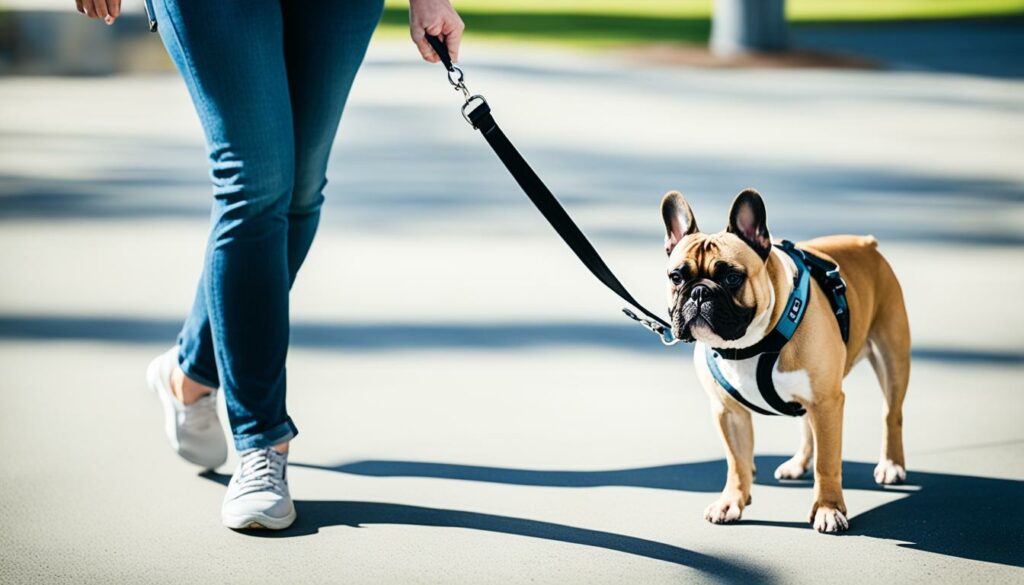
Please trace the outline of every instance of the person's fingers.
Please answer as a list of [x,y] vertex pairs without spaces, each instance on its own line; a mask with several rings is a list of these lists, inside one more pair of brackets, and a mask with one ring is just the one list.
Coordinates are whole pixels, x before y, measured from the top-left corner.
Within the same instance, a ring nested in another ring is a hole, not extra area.
[[415,24],[413,24],[410,29],[411,36],[414,43],[417,47],[423,59],[429,62],[437,62],[437,56],[429,44],[425,37],[425,32],[422,27]]
[[457,64],[458,60],[458,54],[461,42],[462,32],[465,29],[461,22],[451,31],[446,34],[445,40],[452,62]]
[[415,41],[423,59],[431,63],[436,63],[439,61],[439,57],[425,38]]
[[425,27],[426,33],[433,36],[437,36],[441,35],[444,29],[444,25],[443,21],[438,20],[432,24]]
[[111,23],[105,0],[94,0],[93,5],[96,12],[97,17],[107,21],[107,24]]
[[87,16],[91,18],[96,18],[97,13],[94,7],[94,0],[82,0],[83,6],[84,11]]
[[121,6],[121,0],[107,0],[107,5],[108,11],[113,18],[116,18],[120,16]]
[[84,8],[82,0],[76,0],[76,9],[79,13],[85,14],[85,8]]

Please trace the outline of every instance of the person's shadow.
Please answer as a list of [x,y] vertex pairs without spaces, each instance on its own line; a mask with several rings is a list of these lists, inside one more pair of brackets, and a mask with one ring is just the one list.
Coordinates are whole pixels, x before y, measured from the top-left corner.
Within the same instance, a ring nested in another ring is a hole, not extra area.
[[[844,489],[851,490],[899,490],[907,496],[853,516],[849,533],[906,542],[900,546],[956,557],[1024,567],[1024,481],[910,471],[906,485],[887,488],[876,485],[872,478],[873,463],[843,462]],[[766,579],[756,568],[655,541],[618,534],[546,522],[472,512],[385,503],[300,500],[296,502],[299,519],[288,531],[253,533],[265,536],[284,537],[314,534],[324,527],[339,525],[394,524],[467,528],[593,546],[685,565],[732,583]],[[703,462],[607,471],[547,471],[408,461],[363,461],[333,466],[296,463],[292,466],[374,477],[425,477],[531,486],[576,488],[603,486],[624,486],[714,493],[720,490],[727,470],[723,459]],[[787,458],[778,456],[756,457],[757,484],[811,489],[811,479],[779,482],[766,475]],[[739,521],[738,525],[762,525],[811,530],[806,522]],[[226,475],[207,472],[202,476],[226,484]]]
[[[542,521],[467,511],[375,502],[318,500],[296,500],[297,521],[290,528],[281,531],[247,530],[242,532],[256,537],[283,538],[317,534],[321,528],[333,526],[347,526],[358,528],[365,525],[386,524],[461,528],[516,535],[595,547],[636,555],[686,566],[706,573],[717,581],[733,584],[764,583],[771,582],[770,577],[755,567],[739,562],[722,559],[676,546],[636,537]],[[199,476],[226,485],[231,476],[207,470]],[[295,466],[331,469],[317,466],[294,463]],[[364,462],[385,465],[389,462]]]

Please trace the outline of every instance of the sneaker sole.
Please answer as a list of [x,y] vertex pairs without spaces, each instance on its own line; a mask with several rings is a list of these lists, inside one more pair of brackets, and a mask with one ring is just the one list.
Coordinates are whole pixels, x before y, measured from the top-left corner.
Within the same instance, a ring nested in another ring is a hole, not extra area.
[[297,518],[297,513],[293,510],[288,516],[281,518],[276,518],[260,514],[250,514],[242,516],[232,516],[222,515],[222,520],[225,526],[234,530],[247,530],[251,529],[258,530],[262,529],[271,530],[282,530],[291,526]]

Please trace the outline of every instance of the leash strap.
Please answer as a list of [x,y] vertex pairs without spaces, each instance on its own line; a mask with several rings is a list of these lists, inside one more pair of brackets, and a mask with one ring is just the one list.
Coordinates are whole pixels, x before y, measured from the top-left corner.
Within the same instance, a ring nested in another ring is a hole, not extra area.
[[642,316],[627,308],[622,309],[625,314],[659,336],[663,344],[672,345],[680,341],[672,337],[670,325],[638,302],[621,283],[563,207],[502,131],[493,117],[489,105],[482,96],[470,94],[463,81],[464,77],[460,68],[452,63],[445,44],[435,36],[427,35],[427,40],[438,55],[448,72],[449,81],[456,90],[462,92],[465,102],[462,107],[463,116],[473,127],[479,131],[524,192],[562,239],[596,278],[625,301],[640,312]]

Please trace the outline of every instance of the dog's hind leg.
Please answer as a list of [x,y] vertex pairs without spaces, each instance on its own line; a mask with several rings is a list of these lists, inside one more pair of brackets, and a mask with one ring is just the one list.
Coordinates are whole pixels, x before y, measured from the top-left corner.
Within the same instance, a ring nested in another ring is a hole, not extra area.
[[875,371],[884,395],[883,412],[884,427],[881,448],[880,460],[874,471],[875,483],[887,485],[902,483],[906,478],[906,466],[903,443],[903,404],[909,380],[909,348],[905,350],[905,355],[898,357],[892,355],[893,349],[880,342],[870,340],[869,359]]
[[804,476],[809,470],[814,451],[813,444],[813,436],[808,416],[803,416],[801,422],[801,443],[799,448],[795,454],[789,459],[777,467],[774,472],[774,477],[779,480],[786,479],[798,479]]
[[900,296],[900,302],[886,308],[877,318],[868,339],[868,356],[881,386],[884,398],[883,410],[884,426],[880,460],[874,471],[874,478],[877,483],[886,485],[902,483],[906,478],[906,466],[903,443],[903,405],[909,381],[910,363],[910,343],[909,326],[904,305]]

